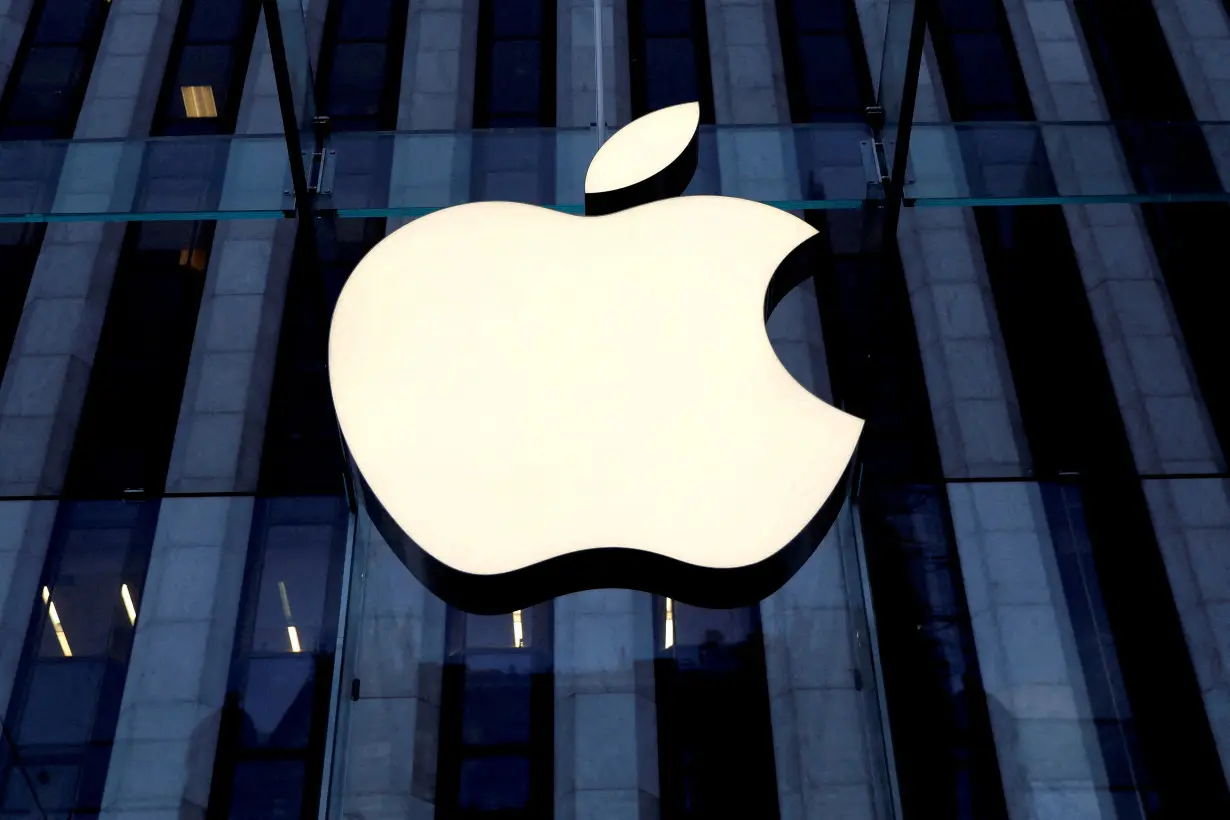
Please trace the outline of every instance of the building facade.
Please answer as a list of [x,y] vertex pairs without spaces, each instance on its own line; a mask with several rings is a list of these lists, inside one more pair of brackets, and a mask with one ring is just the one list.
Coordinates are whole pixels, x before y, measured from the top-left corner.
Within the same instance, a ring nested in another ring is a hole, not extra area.
[[[1230,291],[1220,242],[1230,221],[1230,7],[1221,0],[935,0],[922,51],[901,214],[887,222],[873,106],[892,110],[913,0],[80,0],[0,1],[0,818],[139,820],[419,820],[427,818],[1131,820],[1230,816],[1230,379],[1221,317]],[[579,213],[585,167],[604,134],[649,111],[693,99],[702,106],[701,164],[689,190],[759,199],[799,213],[825,240],[812,278],[787,295],[766,323],[780,360],[811,392],[868,420],[850,499],[824,543],[790,583],[754,607],[714,611],[627,589],[580,592],[501,617],[467,614],[430,595],[382,543],[352,486],[329,395],[325,353],[330,312],[349,271],[382,236],[429,210],[474,200],[512,199]],[[315,193],[307,203],[288,163],[287,108],[319,148],[303,170]]]

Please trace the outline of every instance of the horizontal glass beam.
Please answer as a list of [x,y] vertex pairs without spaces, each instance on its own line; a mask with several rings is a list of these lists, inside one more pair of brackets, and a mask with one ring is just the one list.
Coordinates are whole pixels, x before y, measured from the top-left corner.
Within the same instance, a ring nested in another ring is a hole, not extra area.
[[[1230,201],[1230,123],[1072,123],[996,122],[988,123],[915,123],[904,189],[905,204],[920,207],[1130,202]],[[182,137],[95,141],[0,142],[0,221],[46,221],[270,218],[293,215],[295,204],[283,134],[250,136]],[[506,131],[338,133],[325,140],[324,161],[311,169],[315,210],[345,217],[411,217],[465,202],[499,200],[525,202],[572,213],[582,213],[584,177],[596,144],[592,129],[519,129]],[[741,196],[790,210],[855,209],[883,199],[870,130],[859,122],[809,125],[706,127],[701,132],[699,168],[687,193]]]

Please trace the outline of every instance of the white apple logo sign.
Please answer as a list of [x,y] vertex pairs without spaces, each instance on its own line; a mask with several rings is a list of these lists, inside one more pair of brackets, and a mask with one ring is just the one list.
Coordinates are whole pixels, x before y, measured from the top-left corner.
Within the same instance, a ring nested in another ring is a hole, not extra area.
[[764,323],[774,304],[808,272],[804,255],[815,229],[785,211],[752,201],[718,196],[680,196],[696,168],[700,108],[692,103],[656,111],[617,131],[592,160],[586,180],[586,217],[511,202],[479,202],[450,207],[417,219],[386,237],[359,263],[342,290],[332,318],[329,343],[330,384],[342,433],[361,479],[365,503],[382,535],[412,571],[442,599],[473,612],[503,613],[577,590],[607,587],[640,588],[706,607],[746,605],[777,590],[816,548],[840,507],[863,422],[815,398],[788,373],[771,347]]

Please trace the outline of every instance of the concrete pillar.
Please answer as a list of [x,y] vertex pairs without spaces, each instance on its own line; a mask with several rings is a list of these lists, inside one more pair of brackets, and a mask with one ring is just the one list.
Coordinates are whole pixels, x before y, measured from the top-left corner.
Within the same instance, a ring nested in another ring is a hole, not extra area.
[[209,797],[219,723],[226,689],[248,543],[250,537],[254,499],[249,497],[167,498],[161,504],[135,637],[102,802],[102,818],[109,820],[143,820],[156,817],[204,818]]
[[[123,224],[59,223],[48,226],[0,390],[0,497],[55,495],[62,488],[124,230]],[[146,133],[153,111],[178,7],[178,0],[151,3],[140,0],[114,0],[76,129],[77,138],[111,138]],[[56,501],[25,502],[5,502],[0,517],[0,554],[4,563],[0,597],[0,710],[5,707],[26,633],[57,507]],[[71,150],[63,182],[84,175],[105,186],[114,183],[114,167],[83,165]]]
[[[558,598],[554,605],[555,745],[555,813],[562,820],[589,818],[605,820],[650,820],[659,816],[659,775],[657,757],[657,722],[653,670],[654,645],[652,595],[628,590],[593,590]],[[583,182],[589,161],[596,150],[596,73],[592,0],[559,0],[557,11],[557,126],[575,130],[553,134],[556,169],[555,201],[580,205],[583,201]],[[604,107],[608,135],[630,119],[626,1],[603,0]]]
[[349,676],[360,680],[360,698],[345,703],[338,727],[338,755],[335,759],[334,789],[340,788],[337,817],[361,816],[367,820],[431,820],[435,815],[436,760],[439,737],[441,674],[444,655],[445,605],[421,585],[398,560],[363,512],[358,523],[351,609],[348,625],[351,663]]
[[555,707],[555,815],[562,820],[651,820],[659,815],[659,775],[657,761],[657,727],[653,665],[654,650],[652,596],[642,592],[610,589],[582,592],[555,599],[554,652]]
[[[478,14],[478,0],[410,0],[397,121],[397,132],[432,132],[436,133],[400,133],[394,139],[389,197],[389,207],[444,207],[469,200],[473,138],[468,132],[473,120]],[[388,228],[390,233],[410,220],[390,217]]]
[[[430,820],[435,814],[435,794],[446,609],[396,558],[363,512],[358,522],[348,625],[347,677],[359,679],[360,698],[341,704],[332,784],[339,816],[361,816],[367,820]],[[411,0],[408,17],[389,193],[388,206],[446,206],[468,200],[473,137],[463,131],[472,123],[477,22],[477,0]],[[386,231],[392,232],[412,219],[389,217]]]
[[17,673],[31,616],[31,611],[43,566],[45,552],[55,520],[58,502],[49,500],[0,500],[0,715],[7,715],[8,704]]
[[[1225,469],[1225,461],[1214,436],[1187,359],[1182,334],[1169,303],[1167,291],[1138,208],[1128,204],[1064,205],[1065,215],[1137,469],[1142,474],[1215,473]],[[1230,553],[1212,545],[1230,543],[1230,493],[1224,480],[1143,482],[1156,533],[1225,773],[1230,777],[1230,645],[1225,614],[1230,611]],[[1080,36],[1074,8],[1063,0],[1005,0],[1025,76],[1040,121],[1105,121],[1106,109]],[[1218,76],[1225,66],[1215,58],[1230,46],[1224,8],[1191,0],[1158,0],[1156,7],[1199,119],[1217,119],[1230,97],[1230,81]],[[1131,189],[1130,177],[1111,129],[1104,134],[1073,139],[1058,128],[1046,138],[1047,151],[1056,175],[1075,183]],[[1219,173],[1227,174],[1226,154],[1211,142]],[[1057,76],[1055,64],[1069,67]]]
[[33,0],[0,0],[0,94],[4,89],[10,72],[33,4]]
[[[131,820],[161,815],[203,817],[209,798],[220,715],[225,696],[253,516],[253,497],[167,498],[161,506],[145,588],[151,592],[140,612],[102,805],[105,820]],[[290,220],[230,220],[217,224],[183,393],[166,486],[171,493],[253,493],[256,489],[295,226]],[[236,134],[280,132],[282,127],[263,12],[246,77]],[[271,154],[286,151],[279,141],[233,145],[228,157],[222,198],[235,196],[234,186],[283,184],[262,171],[282,167]]]

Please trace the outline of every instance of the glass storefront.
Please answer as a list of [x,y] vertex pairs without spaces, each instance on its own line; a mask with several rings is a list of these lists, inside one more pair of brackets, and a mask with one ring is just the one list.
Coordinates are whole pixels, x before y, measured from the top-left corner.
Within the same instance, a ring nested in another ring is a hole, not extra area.
[[[1230,444],[1230,382],[1223,362],[1221,237],[1230,222],[1230,88],[1223,78],[1230,10],[1203,0],[224,0],[16,0],[0,13],[0,819],[413,820],[467,818],[1138,820],[1230,816]],[[499,615],[472,614],[438,599],[409,572],[375,529],[333,415],[326,355],[331,312],[354,265],[388,233],[433,210],[501,199],[582,215],[586,167],[603,139],[638,116],[690,99],[700,102],[699,164],[686,193],[746,197],[792,212],[820,232],[812,272],[766,319],[768,339],[791,375],[815,395],[867,421],[845,504],[821,546],[779,591],[747,608],[707,609],[647,592],[598,588]]]

